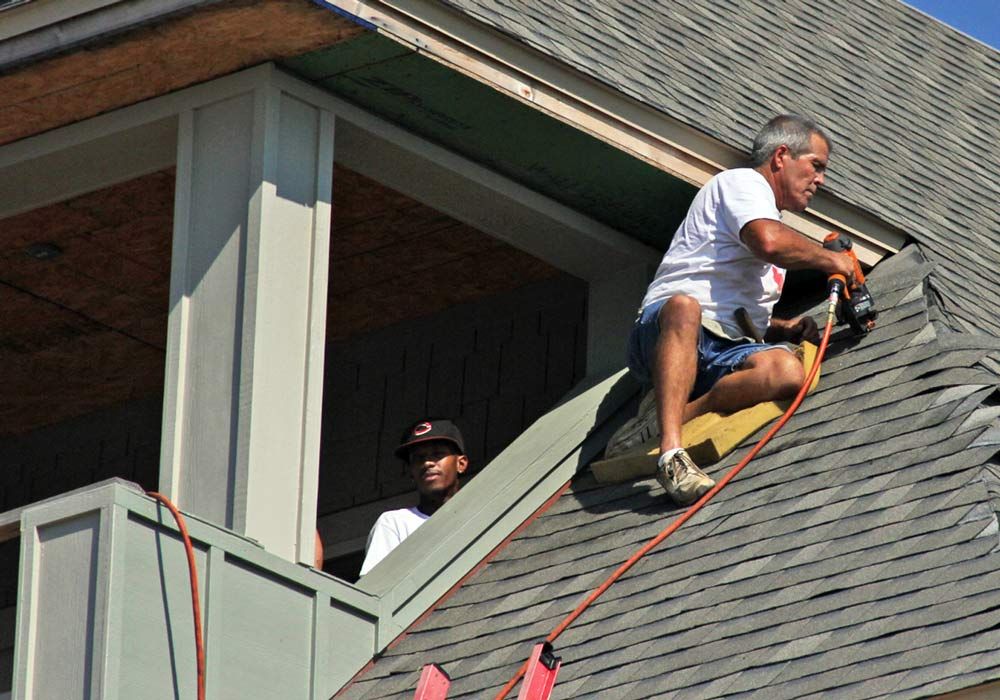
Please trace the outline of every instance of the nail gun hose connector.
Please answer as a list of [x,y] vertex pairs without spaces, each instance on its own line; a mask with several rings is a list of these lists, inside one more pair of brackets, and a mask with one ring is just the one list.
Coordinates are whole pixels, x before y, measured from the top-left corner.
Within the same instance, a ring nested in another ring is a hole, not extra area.
[[846,278],[842,275],[838,274],[833,274],[828,279],[828,296],[831,303],[835,303],[846,290],[847,284]]

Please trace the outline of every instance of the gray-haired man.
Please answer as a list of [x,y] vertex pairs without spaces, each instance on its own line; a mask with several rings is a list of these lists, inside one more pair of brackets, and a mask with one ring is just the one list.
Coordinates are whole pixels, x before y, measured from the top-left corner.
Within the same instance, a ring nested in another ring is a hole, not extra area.
[[[823,182],[831,149],[830,140],[812,120],[798,115],[782,115],[767,122],[755,139],[749,167],[725,171],[712,178],[696,196],[683,223],[679,227],[647,291],[629,341],[629,366],[636,376],[654,385],[660,436],[660,454],[657,477],[673,500],[682,505],[692,503],[715,484],[699,469],[681,447],[682,423],[709,410],[728,413],[762,402],[793,396],[805,378],[801,362],[783,346],[770,343],[819,339],[816,324],[808,317],[786,321],[770,315],[782,289],[786,269],[811,269],[853,277],[849,257],[833,253],[780,223],[780,210],[803,211]],[[738,319],[744,312],[757,328],[767,329],[761,343],[747,336],[746,322]]]

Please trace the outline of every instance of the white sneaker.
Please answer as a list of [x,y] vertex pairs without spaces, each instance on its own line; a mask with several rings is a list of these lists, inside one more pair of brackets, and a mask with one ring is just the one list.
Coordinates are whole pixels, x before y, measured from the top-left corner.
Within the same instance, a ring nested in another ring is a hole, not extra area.
[[663,463],[658,464],[656,478],[672,500],[679,505],[686,506],[694,502],[715,485],[715,481],[708,476],[697,467],[685,450],[680,449]]
[[658,423],[655,401],[655,391],[649,390],[641,402],[636,416],[625,422],[613,435],[608,442],[605,451],[605,459],[609,459],[615,456],[626,453],[648,442],[654,438],[658,438],[660,433]]

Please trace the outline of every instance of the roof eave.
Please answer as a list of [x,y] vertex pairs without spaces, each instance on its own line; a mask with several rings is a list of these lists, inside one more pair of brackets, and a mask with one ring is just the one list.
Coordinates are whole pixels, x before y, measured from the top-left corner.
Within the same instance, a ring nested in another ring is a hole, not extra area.
[[6,72],[24,64],[64,52],[84,43],[96,40],[185,11],[219,2],[219,0],[79,0],[72,3],[27,3],[13,7],[3,13],[3,21],[0,25],[0,72]]
[[[562,121],[572,125],[697,187],[721,170],[739,165],[745,156],[737,150],[574,69],[480,23],[466,15],[431,0],[315,0],[319,4],[346,12],[375,27],[376,31]],[[832,229],[845,231],[854,237],[860,261],[870,266],[904,246],[905,235],[880,219],[827,192],[814,199],[814,207],[800,214],[786,215],[785,222],[807,236],[819,240]]]

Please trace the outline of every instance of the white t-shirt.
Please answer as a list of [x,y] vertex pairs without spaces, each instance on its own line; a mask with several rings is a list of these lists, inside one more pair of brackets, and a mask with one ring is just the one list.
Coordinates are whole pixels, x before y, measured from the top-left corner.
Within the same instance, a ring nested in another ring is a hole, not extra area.
[[724,171],[715,176],[699,191],[662,260],[642,302],[643,308],[656,301],[679,294],[686,294],[698,300],[702,308],[703,325],[732,338],[745,337],[736,320],[735,313],[740,306],[746,308],[755,324],[764,332],[768,327],[774,305],[780,295],[785,276],[784,269],[757,258],[739,237],[744,224],[756,219],[781,220],[773,192],[763,176],[749,167]]
[[380,561],[430,517],[415,507],[383,512],[376,521],[369,534],[366,546],[366,555],[359,575],[365,575]]

